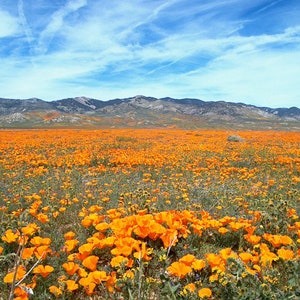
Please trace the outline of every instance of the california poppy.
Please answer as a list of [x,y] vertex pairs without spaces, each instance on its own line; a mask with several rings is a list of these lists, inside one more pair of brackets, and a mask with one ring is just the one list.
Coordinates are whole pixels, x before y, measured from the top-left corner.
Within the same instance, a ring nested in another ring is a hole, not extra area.
[[75,239],[67,239],[65,242],[64,246],[63,247],[63,251],[70,252],[75,249],[78,244],[79,244],[79,241]]
[[186,264],[187,266],[191,266],[193,262],[195,262],[196,259],[194,255],[190,254],[188,254],[184,256],[179,259],[179,262]]
[[167,269],[168,272],[172,275],[180,278],[184,278],[186,275],[192,272],[192,268],[181,262],[173,262]]
[[294,258],[294,251],[288,249],[280,248],[277,252],[279,258],[282,258],[284,260],[290,260]]
[[195,259],[192,264],[191,267],[195,270],[199,271],[203,269],[204,267],[205,269],[206,263],[204,260],[200,259]]
[[43,277],[45,278],[46,277],[52,272],[54,271],[54,268],[52,266],[48,265],[39,265],[33,269],[33,273],[35,274],[39,274]]
[[116,256],[112,258],[110,263],[112,267],[116,267],[115,268],[120,266],[122,264],[126,264],[128,262],[128,258],[121,255],[117,256]]
[[64,263],[62,266],[68,274],[72,276],[72,275],[76,273],[76,272],[79,268],[79,265],[74,262],[70,261],[71,262]]
[[[20,265],[21,266],[18,266],[16,274],[16,280],[18,280],[18,281],[22,279],[23,279],[24,275],[26,274],[26,270],[24,266]],[[4,280],[3,278],[4,283],[12,283],[13,281],[15,271],[12,271],[8,273],[4,278]]]
[[243,252],[239,254],[240,259],[245,263],[247,263],[252,260],[253,257],[251,253],[245,252]]
[[198,291],[198,296],[201,298],[209,297],[208,298],[212,296],[212,292],[210,288],[202,288]]
[[83,266],[84,266],[89,269],[89,270],[94,271],[97,269],[97,265],[99,258],[98,256],[92,255],[93,256],[89,256],[85,258],[82,262]]
[[62,295],[62,290],[58,287],[53,285],[49,287],[49,291],[54,295],[57,297],[57,296]]
[[27,259],[31,258],[34,252],[35,248],[36,247],[27,247],[29,248],[24,248],[22,252],[22,259]]
[[16,241],[19,237],[19,232],[15,232],[11,229],[7,229],[9,230],[6,230],[4,235],[1,238],[4,242],[11,243]]
[[67,286],[67,290],[71,292],[73,292],[73,291],[78,289],[79,286],[78,285],[74,280],[66,280],[65,282]]

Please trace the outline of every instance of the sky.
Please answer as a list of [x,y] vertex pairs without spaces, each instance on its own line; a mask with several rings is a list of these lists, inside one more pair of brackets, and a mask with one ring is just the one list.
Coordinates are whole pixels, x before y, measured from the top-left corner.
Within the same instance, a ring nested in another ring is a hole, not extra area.
[[141,95],[156,97],[195,98],[207,101],[220,101],[241,102],[258,106],[281,107],[300,106],[300,0],[122,0],[0,0],[0,97],[5,98],[23,99],[35,97],[48,101],[71,97],[82,96],[103,100]]

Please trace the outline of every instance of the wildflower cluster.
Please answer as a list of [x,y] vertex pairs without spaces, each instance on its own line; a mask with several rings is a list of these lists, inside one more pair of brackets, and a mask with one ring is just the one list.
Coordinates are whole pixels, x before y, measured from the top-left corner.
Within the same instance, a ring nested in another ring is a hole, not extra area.
[[239,132],[245,142],[227,142],[228,132],[223,131],[139,130],[62,130],[0,131],[0,175],[3,179],[0,185],[0,266],[3,271],[0,276],[0,292],[8,299],[28,299],[32,296],[41,299],[185,299],[297,299],[300,295],[300,221],[299,217],[300,185],[300,133],[272,132]]

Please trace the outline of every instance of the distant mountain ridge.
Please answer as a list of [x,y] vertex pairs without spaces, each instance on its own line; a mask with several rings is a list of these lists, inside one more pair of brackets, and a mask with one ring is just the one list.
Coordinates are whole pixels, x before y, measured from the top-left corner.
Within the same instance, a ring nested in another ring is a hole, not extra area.
[[118,127],[122,126],[129,127],[163,127],[196,128],[213,127],[254,129],[261,126],[265,129],[283,129],[300,130],[300,109],[296,107],[282,108],[259,107],[242,103],[238,103],[222,101],[205,101],[191,98],[177,99],[167,97],[163,98],[156,98],[139,95],[133,97],[121,99],[114,99],[106,101],[84,97],[67,98],[48,102],[38,98],[22,99],[10,99],[0,98],[0,127],[4,128],[21,127],[49,127],[53,126],[60,127],[76,126],[93,127]]

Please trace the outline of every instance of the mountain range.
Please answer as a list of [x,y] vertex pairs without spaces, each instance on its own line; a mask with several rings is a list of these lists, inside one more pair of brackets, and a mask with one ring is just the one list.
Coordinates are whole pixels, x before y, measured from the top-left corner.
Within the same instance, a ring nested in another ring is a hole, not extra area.
[[282,108],[259,107],[242,103],[238,103],[222,101],[206,101],[188,98],[183,99],[163,98],[157,98],[138,95],[134,97],[104,101],[85,97],[79,97],[56,100],[51,102],[36,98],[24,99],[10,99],[0,98],[0,128],[64,128],[68,127],[83,128],[122,127],[148,128],[161,127],[193,129],[208,128],[241,129],[266,129],[291,130],[296,131],[300,130],[300,109],[296,107]]

